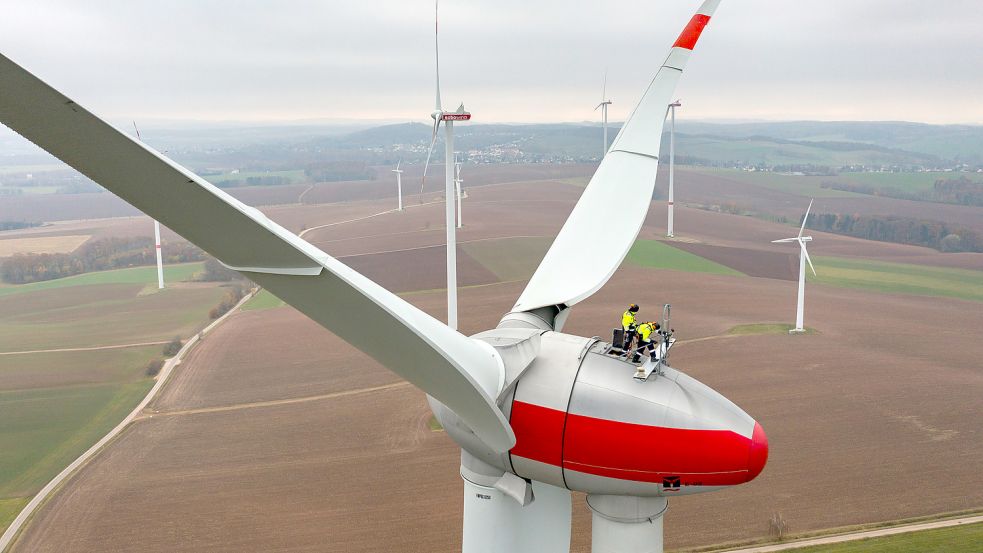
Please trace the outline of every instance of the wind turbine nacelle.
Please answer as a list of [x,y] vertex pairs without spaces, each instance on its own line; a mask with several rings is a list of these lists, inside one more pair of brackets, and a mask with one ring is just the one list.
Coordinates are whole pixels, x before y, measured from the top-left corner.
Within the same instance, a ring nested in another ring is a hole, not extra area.
[[[654,374],[646,381],[634,380],[636,366],[605,353],[610,345],[595,338],[586,338],[549,331],[541,333],[538,353],[516,379],[507,386],[499,402],[516,436],[516,445],[504,455],[489,451],[451,411],[431,399],[431,407],[449,434],[470,454],[487,464],[520,477],[590,494],[642,496],[665,496],[693,494],[745,483],[755,478],[763,470],[768,454],[767,438],[761,426],[734,403],[702,383],[677,370],[665,366],[663,375]],[[479,339],[497,333],[500,329],[475,336]]]
[[441,121],[466,121],[471,119],[471,113],[446,113],[446,112],[441,115]]

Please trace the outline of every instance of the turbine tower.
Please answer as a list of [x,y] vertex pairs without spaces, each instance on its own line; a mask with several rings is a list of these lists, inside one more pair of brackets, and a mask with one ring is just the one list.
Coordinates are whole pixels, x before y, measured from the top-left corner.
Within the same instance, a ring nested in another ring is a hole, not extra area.
[[439,53],[438,1],[435,0],[435,66],[436,70],[435,95],[435,105],[431,116],[434,120],[432,139],[425,165],[421,187],[422,194],[430,159],[437,140],[439,126],[443,121],[445,129],[445,211],[447,266],[447,324],[453,329],[457,330],[457,301],[456,246],[455,187],[455,166],[453,125],[455,121],[467,121],[471,119],[471,114],[465,110],[463,102],[455,112],[445,112],[442,107],[440,94]]
[[[0,54],[0,121],[266,289],[426,393],[433,414],[461,450],[460,474],[464,480],[463,553],[568,553],[571,534],[571,491],[584,492],[592,515],[592,546],[595,553],[661,553],[667,498],[729,488],[757,478],[767,462],[768,440],[760,424],[742,409],[706,385],[665,363],[643,379],[635,379],[637,365],[610,353],[612,343],[562,332],[571,310],[603,287],[625,258],[646,217],[656,182],[666,109],[689,56],[720,0],[706,0],[681,34],[618,135],[518,300],[495,328],[470,336],[461,334],[160,153],[121,132]],[[453,152],[449,147],[447,199],[453,198]],[[438,106],[434,119],[450,124]],[[455,227],[449,211],[448,232]]]
[[668,105],[671,113],[670,138],[670,151],[669,172],[668,195],[668,208],[667,237],[671,238],[674,237],[674,147],[675,117],[675,109],[681,106],[679,99]]
[[803,236],[804,229],[813,203],[811,199],[800,228],[798,235],[794,237],[771,241],[774,243],[780,243],[797,242],[800,247],[799,276],[798,281],[797,303],[796,314],[796,327],[788,332],[792,333],[803,332],[805,331],[803,324],[804,312],[805,265],[807,261],[815,276],[816,272],[807,251],[806,243],[813,240],[811,236]]
[[605,70],[602,91],[602,101],[596,106],[594,111],[601,109],[602,118],[603,136],[602,160],[606,155],[609,148],[608,135],[608,106],[613,103],[606,97],[606,90],[607,70]]
[[401,189],[401,175],[403,171],[400,168],[401,160],[399,160],[396,167],[392,170],[396,175],[397,186],[398,204],[398,211],[403,211],[403,205]]
[[462,206],[463,190],[462,185],[463,181],[460,176],[461,170],[461,163],[455,153],[455,189],[457,205],[457,228],[463,228],[463,217]]
[[[160,235],[160,225],[158,221],[154,220],[155,249],[156,257],[158,284],[158,289],[164,289],[161,240]],[[138,141],[142,142],[142,137],[134,120],[133,125]]]

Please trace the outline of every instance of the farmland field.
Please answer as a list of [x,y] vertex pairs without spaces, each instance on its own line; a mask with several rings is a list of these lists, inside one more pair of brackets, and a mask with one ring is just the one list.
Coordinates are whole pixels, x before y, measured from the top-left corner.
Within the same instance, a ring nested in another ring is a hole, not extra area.
[[978,553],[983,542],[983,523],[921,531],[885,537],[866,539],[831,545],[808,547],[794,550],[797,553]]
[[268,291],[264,289],[257,294],[242,306],[242,311],[269,309],[285,305],[283,301],[278,298]]
[[[180,284],[177,280],[200,270],[200,262],[170,267],[170,287],[157,292],[155,268],[139,268],[86,274],[59,280],[0,289],[0,475],[0,530],[4,529],[20,509],[45,483],[110,430],[146,395],[154,380],[146,371],[149,360],[162,358],[163,343],[176,336],[188,337],[208,322],[208,310],[219,302],[225,291],[215,283]],[[152,281],[152,293],[143,293]]]
[[91,237],[87,235],[69,235],[65,236],[53,236],[29,238],[0,239],[0,258],[18,254],[33,253],[68,253],[74,251]]
[[[99,284],[133,284],[156,285],[156,267],[148,266],[86,273],[63,278],[20,285],[0,287],[0,296],[66,287]],[[189,279],[203,269],[203,263],[185,263],[165,266],[164,271],[165,283],[184,281]]]
[[881,262],[869,260],[826,257],[813,257],[818,275],[807,272],[807,280],[827,285],[872,290],[878,292],[950,297],[983,302],[983,272],[959,269],[928,267],[908,264]]
[[626,259],[630,263],[644,267],[662,269],[670,269],[682,271],[739,276],[743,274],[728,267],[693,254],[673,247],[667,243],[655,240],[637,240],[629,252]]

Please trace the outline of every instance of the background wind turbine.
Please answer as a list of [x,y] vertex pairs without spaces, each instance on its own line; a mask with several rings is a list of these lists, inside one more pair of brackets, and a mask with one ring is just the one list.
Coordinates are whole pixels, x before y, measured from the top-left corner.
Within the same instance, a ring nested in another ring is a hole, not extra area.
[[[635,380],[635,365],[608,354],[611,344],[561,331],[572,309],[603,287],[624,260],[647,214],[655,184],[666,109],[691,52],[720,0],[706,0],[676,40],[635,110],[627,120],[519,299],[495,328],[469,337],[461,334],[160,153],[126,135],[0,54],[0,122],[27,138],[260,285],[426,393],[435,417],[462,450],[460,473],[464,481],[463,553],[565,553],[571,545],[571,491],[584,492],[592,514],[592,548],[595,553],[661,553],[667,498],[717,490],[754,480],[767,463],[768,445],[762,426],[735,404],[698,381],[667,365],[650,380]],[[453,194],[453,151],[447,157],[447,198]],[[408,502],[419,490],[409,482]],[[448,231],[455,227],[449,210]]]
[[[155,247],[157,268],[158,284],[158,289],[163,289],[164,287],[163,269],[162,260],[162,251],[160,233],[160,225],[158,221],[154,220]],[[133,125],[138,140],[142,143],[142,137],[134,120]]]
[[668,105],[671,113],[670,138],[669,185],[668,186],[668,209],[667,236],[671,238],[674,237],[674,140],[675,118],[675,109],[681,106],[679,99]]
[[447,265],[447,324],[453,329],[457,329],[457,287],[456,264],[456,246],[455,187],[455,167],[453,121],[467,121],[471,119],[471,114],[465,110],[463,102],[455,112],[447,112],[443,110],[440,96],[438,2],[435,0],[435,106],[431,116],[434,120],[432,139],[425,165],[421,186],[422,193],[432,153],[436,143],[439,126],[443,121],[445,129],[445,210]]
[[804,312],[805,265],[807,261],[815,276],[816,272],[807,251],[806,243],[813,240],[811,236],[803,236],[804,229],[814,200],[811,200],[804,217],[798,235],[794,237],[771,241],[774,243],[780,243],[797,242],[800,247],[799,275],[798,284],[796,316],[796,327],[789,332],[804,332],[803,322]]
[[601,108],[602,116],[603,140],[602,159],[605,157],[609,148],[608,135],[608,106],[613,103],[606,97],[606,91],[607,69],[605,72],[602,90],[602,101],[595,107],[595,111]]
[[461,163],[456,154],[455,155],[455,187],[457,206],[457,227],[462,229],[463,223],[463,216],[462,207],[463,189],[462,185],[463,181],[460,176],[461,172]]
[[396,175],[397,184],[398,204],[398,211],[403,211],[403,205],[401,189],[401,175],[403,171],[400,169],[401,159],[397,163],[397,167],[392,170]]

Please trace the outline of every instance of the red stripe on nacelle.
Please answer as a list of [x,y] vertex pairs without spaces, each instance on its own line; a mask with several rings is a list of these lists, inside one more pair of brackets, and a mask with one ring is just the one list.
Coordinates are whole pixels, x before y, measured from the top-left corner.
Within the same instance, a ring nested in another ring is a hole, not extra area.
[[757,476],[767,459],[767,439],[756,423],[752,439],[728,430],[702,430],[660,427],[622,422],[572,414],[515,400],[512,407],[510,422],[518,441],[510,454],[571,470],[601,476],[632,481],[662,483],[664,478],[672,476],[679,477],[683,485],[719,486],[741,484]]
[[710,20],[710,16],[702,14],[695,14],[679,36],[673,46],[692,50],[696,44],[704,28]]
[[516,444],[511,451],[512,454],[561,467],[562,455],[563,433],[566,416],[564,412],[514,400],[511,412],[510,423],[517,438]]

